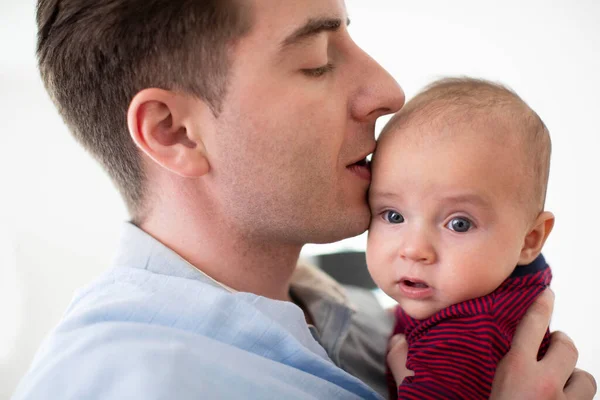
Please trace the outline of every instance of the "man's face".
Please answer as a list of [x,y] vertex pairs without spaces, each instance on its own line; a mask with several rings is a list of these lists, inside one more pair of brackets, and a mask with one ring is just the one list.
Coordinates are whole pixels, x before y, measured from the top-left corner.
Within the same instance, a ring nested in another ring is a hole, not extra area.
[[417,319],[423,319],[450,305],[489,294],[509,276],[516,266],[531,222],[529,213],[524,210],[514,193],[523,193],[530,188],[524,187],[519,158],[521,152],[509,143],[488,139],[494,135],[484,134],[481,129],[459,126],[439,134],[426,132],[428,123],[414,132],[408,127],[385,137],[380,144],[374,159],[370,200],[373,216],[369,231],[367,251],[367,263],[374,280],[387,294],[397,300],[406,313]]
[[370,180],[370,170],[361,162],[375,149],[374,126],[378,116],[397,111],[404,103],[404,95],[398,84],[351,40],[346,27],[347,17],[344,2],[340,0],[307,0],[299,1],[253,0],[250,7],[253,17],[253,29],[234,46],[228,88],[214,134],[206,143],[211,165],[213,184],[211,189],[229,223],[254,236],[300,244],[312,242],[328,242],[359,234],[367,228],[370,218],[366,195]]

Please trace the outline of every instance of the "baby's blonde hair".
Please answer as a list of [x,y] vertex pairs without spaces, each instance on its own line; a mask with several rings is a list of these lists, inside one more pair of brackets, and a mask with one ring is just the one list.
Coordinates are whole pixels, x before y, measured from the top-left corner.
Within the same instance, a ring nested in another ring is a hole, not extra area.
[[473,124],[482,121],[504,127],[501,132],[513,133],[512,137],[495,137],[496,140],[504,140],[517,139],[519,145],[523,150],[522,163],[523,173],[528,176],[531,190],[530,196],[526,196],[528,204],[536,215],[544,209],[550,166],[551,142],[548,130],[541,118],[511,89],[501,84],[481,79],[463,77],[440,79],[427,86],[407,103],[391,120],[384,129],[380,138],[382,142],[392,132],[405,130],[408,126],[432,124],[436,126],[442,125]]

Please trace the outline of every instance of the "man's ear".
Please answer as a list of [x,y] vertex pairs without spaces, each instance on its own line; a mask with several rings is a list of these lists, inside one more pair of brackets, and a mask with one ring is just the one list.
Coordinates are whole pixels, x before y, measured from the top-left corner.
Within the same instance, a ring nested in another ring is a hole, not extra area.
[[[143,90],[136,95],[130,104],[127,117],[129,132],[137,147],[155,162],[164,168],[183,177],[199,177],[209,172],[210,166],[202,139],[197,127],[210,125],[196,122],[192,119],[212,115],[209,108],[203,101],[187,96],[160,89],[151,88]],[[199,111],[198,107],[207,108]]]
[[540,253],[545,242],[553,228],[555,220],[554,215],[550,212],[541,212],[537,218],[532,229],[530,231],[525,238],[519,260],[518,265],[526,265],[532,262]]

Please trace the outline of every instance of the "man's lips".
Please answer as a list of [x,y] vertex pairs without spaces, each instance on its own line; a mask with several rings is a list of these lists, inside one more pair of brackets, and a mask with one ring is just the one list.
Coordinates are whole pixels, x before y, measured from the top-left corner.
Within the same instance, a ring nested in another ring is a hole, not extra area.
[[371,173],[370,162],[365,158],[347,166],[349,170],[361,178],[370,181],[371,179]]

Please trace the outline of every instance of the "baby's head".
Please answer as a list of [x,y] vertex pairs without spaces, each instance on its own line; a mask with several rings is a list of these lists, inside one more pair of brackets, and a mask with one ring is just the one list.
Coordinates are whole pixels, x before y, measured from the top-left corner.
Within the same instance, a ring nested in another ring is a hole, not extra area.
[[423,319],[450,305],[491,293],[510,275],[517,265],[526,265],[537,257],[553,226],[554,216],[544,210],[551,146],[548,131],[540,118],[516,94],[504,87],[487,81],[462,78],[437,81],[413,98],[386,126],[379,139],[372,165],[373,177],[369,197],[372,214],[367,250],[367,263],[374,281],[413,318]]

